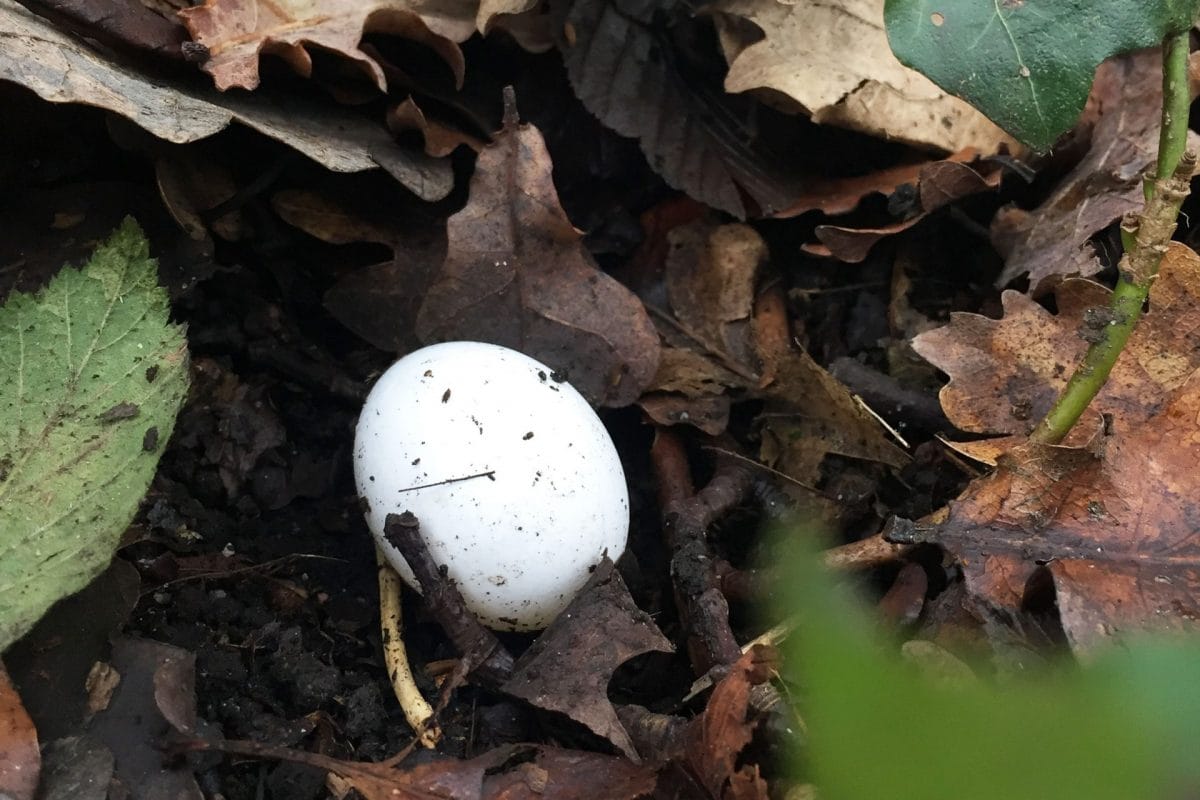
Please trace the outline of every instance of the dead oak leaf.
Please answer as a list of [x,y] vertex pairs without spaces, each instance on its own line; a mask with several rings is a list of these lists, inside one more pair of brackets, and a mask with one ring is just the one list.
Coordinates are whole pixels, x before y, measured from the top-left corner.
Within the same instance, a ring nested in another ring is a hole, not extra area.
[[939,544],[960,561],[969,595],[986,610],[1014,616],[1049,583],[1056,597],[1062,627],[1072,648],[1081,655],[1112,639],[1143,631],[1200,631],[1200,538],[1195,534],[1200,527],[1200,371],[1195,371],[1169,394],[1155,414],[1121,428],[1094,451],[1030,444],[1020,446],[1004,456],[996,472],[974,483],[951,507],[947,521],[917,538]]
[[672,652],[673,648],[648,615],[637,607],[611,561],[607,557],[596,568],[588,582],[571,603],[518,661],[511,676],[502,688],[506,693],[524,700],[536,707],[564,714],[612,743],[632,761],[639,761],[638,753],[608,697],[607,688],[614,671],[629,659],[647,652]]
[[771,90],[789,99],[819,123],[836,125],[911,144],[954,152],[970,145],[991,153],[1009,138],[997,126],[965,102],[941,90],[921,74],[902,65],[892,53],[883,25],[883,0],[791,0],[722,0],[713,8],[724,15],[750,20],[765,33],[761,40],[730,48],[728,36],[724,37],[730,67],[724,85],[731,94],[756,89]]
[[467,339],[489,342],[515,348],[567,374],[571,383],[594,404],[620,406],[631,404],[653,380],[660,356],[659,338],[641,302],[625,287],[597,268],[560,204],[552,179],[552,162],[537,128],[517,123],[514,99],[506,98],[505,126],[493,145],[483,149],[477,162],[467,205],[447,221],[448,249],[444,264],[430,286],[417,316],[416,333],[425,342]]
[[[917,336],[912,343],[917,352],[951,377],[939,396],[947,416],[958,429],[979,434],[1008,434],[1006,439],[954,445],[964,453],[994,464],[996,455],[1029,433],[1052,405],[1086,348],[1088,341],[1113,321],[1109,307],[1110,291],[1085,279],[1072,279],[1061,284],[1056,293],[1058,314],[1051,314],[1027,296],[1010,290],[1002,295],[1005,313],[1001,321],[966,313],[952,313],[950,325]],[[1117,430],[1142,423],[1158,412],[1166,397],[1200,366],[1200,329],[1193,323],[1200,313],[1200,256],[1182,244],[1171,243],[1149,296],[1149,309],[1135,330],[1103,389],[1090,406],[1090,423],[1085,417],[1064,443],[1081,447],[1094,437],[1100,426],[1100,414],[1109,414]]]
[[456,43],[467,39],[475,30],[475,6],[468,0],[373,0],[208,0],[203,4],[179,12],[194,41],[207,47],[208,57],[202,68],[212,76],[218,89],[255,89],[260,84],[259,59],[262,52],[278,56],[303,77],[310,77],[313,64],[307,45],[339,53],[358,64],[382,92],[388,88],[382,66],[358,46],[367,32],[398,35],[424,44],[444,59],[461,84],[464,68],[463,56]]

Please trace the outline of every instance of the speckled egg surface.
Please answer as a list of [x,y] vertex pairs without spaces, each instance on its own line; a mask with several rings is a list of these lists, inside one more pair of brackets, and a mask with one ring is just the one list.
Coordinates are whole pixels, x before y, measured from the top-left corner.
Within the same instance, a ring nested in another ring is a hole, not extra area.
[[437,564],[446,564],[466,602],[485,624],[499,630],[535,630],[545,627],[573,598],[605,551],[615,560],[624,550],[629,529],[628,494],[621,462],[607,431],[585,399],[549,367],[517,351],[481,342],[449,342],[425,347],[399,360],[380,377],[368,396],[357,426],[354,457],[358,493],[365,503],[367,523],[388,558],[407,583],[419,589],[402,555],[381,536],[387,514],[411,511],[419,518],[422,534]]

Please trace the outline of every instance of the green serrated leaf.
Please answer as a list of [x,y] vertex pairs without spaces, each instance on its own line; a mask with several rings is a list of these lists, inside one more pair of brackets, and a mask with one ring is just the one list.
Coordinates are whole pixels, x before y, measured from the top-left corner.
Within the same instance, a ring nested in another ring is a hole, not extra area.
[[128,218],[82,269],[66,268],[38,295],[14,293],[0,310],[0,652],[27,631],[54,602],[79,590],[106,567],[149,484],[187,389],[187,348],[182,327],[168,322],[169,302],[165,291],[158,285],[156,263],[149,257],[147,241],[135,222]]
[[925,74],[943,89],[966,100],[1019,140],[1043,152],[1076,122],[1084,107],[1097,65],[1109,56],[1158,44],[1167,34],[1188,30],[1200,7],[1198,0],[1154,0],[1150,3],[1119,0],[885,0],[885,23],[891,48],[902,63]]

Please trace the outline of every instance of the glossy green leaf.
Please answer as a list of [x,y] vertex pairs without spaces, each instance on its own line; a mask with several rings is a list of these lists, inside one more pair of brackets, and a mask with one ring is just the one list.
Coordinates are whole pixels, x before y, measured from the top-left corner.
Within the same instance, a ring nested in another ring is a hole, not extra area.
[[1069,665],[1001,683],[985,680],[952,687],[919,673],[898,657],[896,645],[872,625],[866,609],[821,571],[811,553],[796,556],[789,564],[790,609],[799,612],[800,623],[785,647],[785,669],[799,691],[800,712],[807,726],[807,743],[797,763],[803,779],[815,782],[821,800],[857,800],[886,797],[890,800],[1008,800],[1021,797],[1061,800],[1146,800],[1190,796],[1200,787],[1200,768],[1194,758],[1200,741],[1200,642],[1136,643],[1085,668]]
[[54,602],[81,589],[107,566],[153,475],[187,388],[187,349],[182,327],[168,322],[168,297],[157,281],[156,263],[148,256],[148,245],[137,224],[128,219],[81,269],[65,268],[37,295],[14,293],[0,309],[0,652],[29,629]]
[[966,100],[1019,140],[1042,152],[1050,147],[1061,134],[1073,126],[1084,108],[1097,65],[1109,56],[1158,44],[1166,34],[1189,29],[1200,5],[1196,0],[991,0],[885,0],[885,23],[891,47],[901,62],[925,74],[942,88]]

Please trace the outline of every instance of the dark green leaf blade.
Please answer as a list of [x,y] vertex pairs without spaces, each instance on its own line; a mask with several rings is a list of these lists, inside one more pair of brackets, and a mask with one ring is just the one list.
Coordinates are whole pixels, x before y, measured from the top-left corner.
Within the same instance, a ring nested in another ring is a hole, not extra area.
[[54,602],[81,589],[107,566],[155,471],[161,447],[146,442],[166,442],[187,389],[187,349],[182,327],[168,322],[169,304],[143,234],[133,220],[127,220],[81,269],[66,268],[38,295],[14,293],[0,309],[0,652],[27,631]]
[[1158,44],[1167,34],[1188,29],[1200,8],[1198,0],[1155,0],[1146,3],[1117,0],[885,0],[885,24],[892,49],[902,63],[920,71],[944,89],[966,100],[1014,136],[1042,152],[1075,123],[1084,107],[1097,65],[1109,56]]

